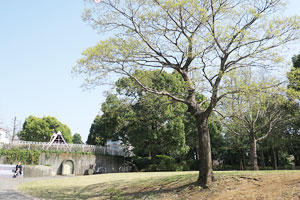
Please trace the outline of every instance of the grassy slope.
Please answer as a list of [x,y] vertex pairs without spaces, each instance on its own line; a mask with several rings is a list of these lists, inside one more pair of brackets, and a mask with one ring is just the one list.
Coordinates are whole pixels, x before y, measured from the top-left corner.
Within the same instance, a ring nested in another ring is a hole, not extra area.
[[[182,199],[192,193],[200,191],[198,187],[194,184],[197,179],[198,172],[154,172],[150,173],[119,173],[88,176],[74,177],[51,180],[37,181],[30,182],[20,185],[18,189],[28,194],[47,199],[128,199],[143,199],[147,196],[147,199]],[[245,177],[250,180],[255,180],[259,177],[264,176],[270,176],[295,173],[300,174],[299,171],[230,171],[226,172],[214,172],[218,180],[224,180],[229,178],[227,177],[234,177],[233,181],[235,181],[239,178],[245,179]],[[222,181],[217,181],[217,185],[222,183]],[[225,181],[224,183],[231,184],[232,182]]]

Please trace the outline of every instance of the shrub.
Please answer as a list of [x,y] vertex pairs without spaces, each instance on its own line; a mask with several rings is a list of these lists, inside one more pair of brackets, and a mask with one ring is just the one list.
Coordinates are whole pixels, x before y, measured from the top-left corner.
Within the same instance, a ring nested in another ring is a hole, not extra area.
[[18,162],[19,161],[24,164],[32,164],[37,165],[39,162],[41,151],[35,150],[14,149],[7,149],[9,150],[0,149],[0,157],[4,157],[4,162],[8,164],[13,164]]
[[156,155],[157,171],[175,171],[177,170],[177,166],[174,158],[166,155]]
[[193,160],[188,160],[187,163],[188,167],[189,165],[189,170],[191,170],[195,171],[199,170],[199,160],[195,160],[191,159]]
[[134,164],[135,164],[139,171],[144,171],[150,167],[151,163],[151,158],[149,157],[135,157],[133,160]]

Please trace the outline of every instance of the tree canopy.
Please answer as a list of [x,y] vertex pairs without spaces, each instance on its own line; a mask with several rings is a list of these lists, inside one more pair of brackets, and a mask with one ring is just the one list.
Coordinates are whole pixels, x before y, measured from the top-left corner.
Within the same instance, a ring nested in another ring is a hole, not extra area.
[[[150,158],[153,165],[157,162],[157,156],[170,156],[175,159],[180,161],[191,160],[195,160],[195,155],[199,160],[199,146],[197,142],[197,128],[193,119],[186,115],[187,107],[183,104],[173,101],[166,97],[162,98],[152,94],[146,93],[134,81],[129,78],[121,78],[116,83],[116,95],[112,94],[108,95],[106,100],[101,106],[102,114],[97,115],[91,127],[87,144],[105,145],[108,140],[121,140],[123,144],[126,144],[132,148],[135,156],[144,158],[146,157]],[[158,71],[137,71],[136,76],[147,81],[153,87],[167,90],[180,92],[181,85],[183,83],[176,72],[170,73]],[[211,121],[209,125],[213,146],[213,156],[216,160],[221,158],[221,151],[219,148],[223,143],[221,132],[221,124],[215,121]],[[200,102],[204,96],[199,94],[197,98]],[[175,82],[177,84],[169,84]],[[156,168],[152,167],[153,171]]]
[[75,133],[72,138],[72,143],[75,144],[83,144],[81,137],[82,136],[78,133]]
[[[242,93],[233,94],[224,99],[221,106],[224,112],[224,116],[225,120],[223,120],[224,124],[228,130],[228,133],[232,133],[239,137],[249,137],[248,143],[250,147],[251,168],[256,170],[258,169],[257,156],[257,143],[266,138],[273,133],[276,128],[280,127],[280,123],[283,123],[287,114],[285,107],[289,104],[285,95],[285,89],[275,80],[255,73],[250,70],[245,68],[246,69],[234,71],[237,73],[232,76],[232,87],[238,87],[244,88]],[[273,84],[273,87],[269,86]]]
[[39,118],[31,115],[24,120],[22,131],[18,132],[18,137],[22,140],[28,141],[49,142],[52,135],[57,132],[60,131],[68,144],[72,141],[72,137],[70,129],[67,125],[63,124],[60,122],[54,117],[46,116],[48,117]]
[[293,99],[293,96],[295,96],[299,98],[300,100],[300,54],[298,55],[293,56],[292,61],[293,65],[290,72],[287,75],[289,83],[288,88],[290,89],[289,92],[289,93]]
[[[161,98],[154,95],[143,92],[135,82],[128,78],[122,78],[116,82],[119,99],[116,95],[109,95],[106,100],[102,105],[102,115],[96,117],[94,122],[91,127],[88,143],[95,144],[105,144],[108,139],[115,140],[121,139],[123,143],[133,146],[135,154],[144,156],[144,154],[154,158],[158,154],[167,154],[180,155],[188,150],[185,141],[184,113],[186,109],[182,104],[170,101],[167,97]],[[155,87],[165,88],[169,90],[181,89],[177,87],[169,82],[176,81],[176,75],[158,71],[137,71],[137,76],[145,79]],[[181,85],[179,80],[176,85]]]

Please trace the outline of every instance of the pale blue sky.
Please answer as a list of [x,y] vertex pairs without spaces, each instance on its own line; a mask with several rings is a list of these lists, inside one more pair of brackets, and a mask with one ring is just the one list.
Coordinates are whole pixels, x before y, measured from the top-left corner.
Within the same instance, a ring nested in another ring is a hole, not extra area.
[[[9,0],[10,1],[0,0],[0,106],[0,119],[3,123],[0,127],[10,127],[12,119],[15,115],[23,124],[24,119],[30,115],[39,117],[48,116],[53,116],[63,123],[69,126],[73,134],[76,133],[81,133],[84,143],[86,141],[91,124],[96,116],[99,112],[101,104],[105,98],[103,93],[108,87],[100,87],[94,90],[88,91],[83,91],[80,87],[82,83],[82,79],[78,78],[72,78],[71,71],[72,67],[76,64],[76,60],[80,58],[83,50],[97,43],[102,38],[98,33],[81,20],[81,15],[85,6],[83,0]],[[291,0],[287,14],[300,14],[300,0]],[[300,52],[300,44],[291,48],[291,55],[295,54]]]

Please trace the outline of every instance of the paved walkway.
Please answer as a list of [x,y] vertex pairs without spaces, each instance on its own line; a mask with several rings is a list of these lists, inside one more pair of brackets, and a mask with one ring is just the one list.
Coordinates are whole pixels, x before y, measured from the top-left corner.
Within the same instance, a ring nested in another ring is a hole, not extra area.
[[19,184],[30,181],[39,180],[51,179],[58,178],[63,178],[60,176],[56,177],[46,177],[28,178],[0,178],[0,200],[35,200],[39,198],[34,198],[27,195],[23,194],[18,191],[16,191],[16,188]]

